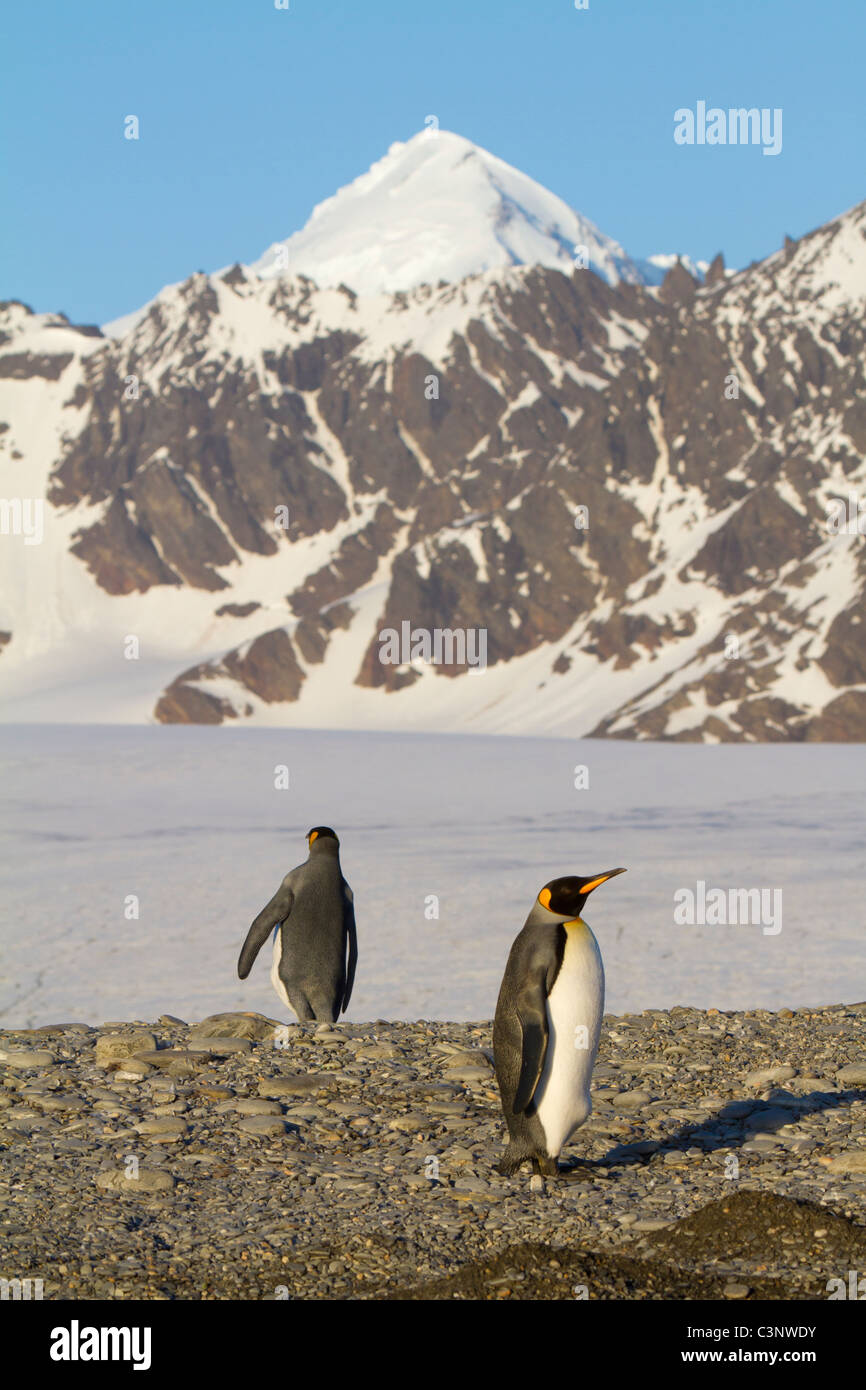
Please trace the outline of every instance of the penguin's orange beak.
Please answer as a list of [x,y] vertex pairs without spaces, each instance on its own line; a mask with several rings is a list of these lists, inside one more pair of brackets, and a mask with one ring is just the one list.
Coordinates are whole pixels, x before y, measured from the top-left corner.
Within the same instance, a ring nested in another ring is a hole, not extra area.
[[611,878],[627,871],[625,868],[617,868],[599,875],[591,879],[581,887],[582,894],[588,894],[603,883]]

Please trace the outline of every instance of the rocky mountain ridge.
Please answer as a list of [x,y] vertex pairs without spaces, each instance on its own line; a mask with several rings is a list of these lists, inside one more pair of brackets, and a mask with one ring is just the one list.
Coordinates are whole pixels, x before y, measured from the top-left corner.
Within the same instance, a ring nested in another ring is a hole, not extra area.
[[[0,308],[0,442],[5,498],[45,498],[44,542],[26,549],[9,513],[1,547],[0,662],[8,717],[55,717],[59,699],[72,718],[447,728],[704,741],[866,739],[866,655],[861,637],[866,551],[856,512],[866,485],[865,203],[760,263],[728,277],[718,261],[702,286],[677,262],[659,288],[606,280],[585,267],[501,266],[457,282],[362,295],[291,274],[269,279],[241,266],[166,289],[117,340],[11,302]],[[382,663],[380,633],[407,622],[416,630],[485,630],[488,669]],[[832,528],[833,499],[845,499],[848,522]]]

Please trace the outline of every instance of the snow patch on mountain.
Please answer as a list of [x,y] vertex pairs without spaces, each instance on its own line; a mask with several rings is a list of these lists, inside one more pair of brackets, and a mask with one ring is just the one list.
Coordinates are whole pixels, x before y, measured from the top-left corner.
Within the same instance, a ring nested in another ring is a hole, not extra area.
[[649,286],[660,286],[668,272],[679,262],[695,280],[703,281],[711,263],[705,260],[695,260],[689,256],[672,253],[659,253],[635,261],[643,283]]

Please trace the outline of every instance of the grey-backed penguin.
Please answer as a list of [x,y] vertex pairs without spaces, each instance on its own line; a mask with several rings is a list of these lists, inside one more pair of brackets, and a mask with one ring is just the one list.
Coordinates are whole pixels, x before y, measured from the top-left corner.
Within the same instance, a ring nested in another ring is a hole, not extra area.
[[358,955],[353,894],[342,873],[339,856],[339,840],[331,827],[319,826],[308,831],[309,856],[305,863],[289,871],[272,899],[250,925],[238,962],[238,975],[245,980],[267,936],[273,931],[274,941],[271,981],[280,1000],[294,1011],[300,1020],[335,1021],[350,1001]]
[[595,935],[580,917],[589,892],[625,869],[619,868],[595,875],[562,877],[548,882],[540,891],[523,928],[512,945],[497,1002],[493,1036],[496,1075],[510,1142],[498,1169],[505,1174],[513,1173],[528,1159],[537,1173],[552,1174],[558,1172],[557,1158],[570,1135],[591,1113],[590,1082],[598,1047],[604,1007],[604,971]]

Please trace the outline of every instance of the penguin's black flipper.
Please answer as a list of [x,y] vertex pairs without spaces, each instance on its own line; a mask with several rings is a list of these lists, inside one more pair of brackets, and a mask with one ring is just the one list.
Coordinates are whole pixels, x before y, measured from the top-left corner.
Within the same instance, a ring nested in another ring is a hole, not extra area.
[[238,960],[238,975],[243,980],[247,977],[261,948],[276,925],[284,922],[291,912],[295,895],[284,881],[272,899],[254,920],[249,929]]
[[544,975],[536,975],[527,981],[518,1000],[516,1010],[522,1033],[521,1068],[516,1092],[512,1108],[515,1115],[524,1112],[532,1100],[544,1066],[548,1043],[548,1029]]
[[348,939],[348,955],[345,986],[341,1012],[345,1013],[351,998],[358,956],[357,939],[353,897],[347,884],[346,888],[347,898],[344,914],[344,924]]

